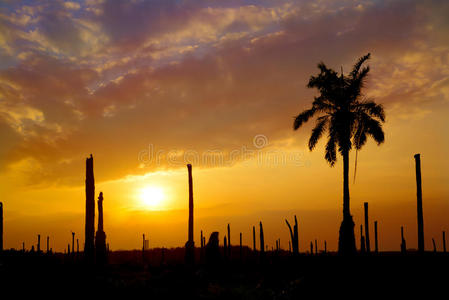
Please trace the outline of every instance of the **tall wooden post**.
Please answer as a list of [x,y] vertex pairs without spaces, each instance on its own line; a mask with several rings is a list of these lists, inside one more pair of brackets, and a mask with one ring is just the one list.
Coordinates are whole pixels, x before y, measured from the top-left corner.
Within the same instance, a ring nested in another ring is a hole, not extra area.
[[414,156],[415,160],[416,172],[417,197],[417,211],[418,233],[418,248],[419,252],[423,253],[424,251],[425,245],[424,240],[423,215],[422,196],[421,173],[421,169],[420,154],[415,154]]
[[369,230],[369,225],[368,208],[368,204],[366,201],[364,204],[365,223],[365,237],[366,251],[369,255],[370,251],[370,247]]

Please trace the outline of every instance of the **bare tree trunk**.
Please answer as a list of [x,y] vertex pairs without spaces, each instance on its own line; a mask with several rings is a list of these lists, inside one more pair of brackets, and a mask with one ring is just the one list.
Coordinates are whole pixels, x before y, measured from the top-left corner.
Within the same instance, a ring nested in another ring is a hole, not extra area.
[[442,234],[443,246],[443,252],[446,253],[446,241],[445,232],[444,230]]
[[74,254],[74,246],[75,236],[75,232],[70,233],[72,234],[72,254]]
[[402,225],[401,227],[401,251],[404,255],[406,252],[406,241],[404,237],[404,230]]
[[88,263],[93,263],[95,258],[95,247],[94,243],[95,229],[95,184],[94,179],[93,160],[92,153],[89,158],[86,159],[86,171],[85,188],[86,204],[85,227],[85,237],[84,254],[85,258]]
[[228,239],[228,255],[230,259],[231,257],[231,237],[230,228],[230,224],[227,225]]
[[360,253],[362,253],[362,254],[366,252],[365,241],[365,239],[363,235],[363,225],[360,225]]
[[253,226],[253,250],[256,251],[256,233],[255,226]]
[[378,253],[378,222],[376,221],[374,222],[375,230],[375,253]]
[[421,175],[421,173],[420,154],[415,154],[414,158],[415,158],[416,173],[417,195],[417,211],[418,233],[418,248],[419,252],[423,253],[424,251],[424,239],[423,218],[422,197]]
[[194,255],[194,219],[193,208],[194,210],[193,195],[193,187],[192,170],[192,166],[193,165],[189,164],[187,165],[188,171],[189,196],[189,209],[188,232],[188,240],[185,245],[185,260],[186,264],[191,265],[193,265],[195,260]]
[[264,237],[263,226],[261,221],[260,224],[260,248],[261,254],[263,257],[265,249]]
[[0,202],[0,251],[3,251],[3,204],[4,203]]
[[240,245],[239,249],[240,253],[240,259],[242,259],[242,251],[243,250],[242,246],[243,248],[242,243],[242,234],[240,231]]
[[293,229],[287,219],[285,220],[290,232],[292,248],[293,248],[293,254],[296,255],[299,253],[299,244],[298,229],[298,225],[296,215],[295,216],[295,223]]
[[97,207],[98,205],[98,225],[96,234],[95,238],[96,260],[97,264],[101,265],[105,265],[107,262],[106,238],[106,235],[104,231],[103,214],[103,194],[101,191],[98,198]]
[[369,230],[369,226],[368,209],[368,204],[366,201],[364,204],[365,222],[365,235],[366,251],[369,255],[370,251],[370,247]]

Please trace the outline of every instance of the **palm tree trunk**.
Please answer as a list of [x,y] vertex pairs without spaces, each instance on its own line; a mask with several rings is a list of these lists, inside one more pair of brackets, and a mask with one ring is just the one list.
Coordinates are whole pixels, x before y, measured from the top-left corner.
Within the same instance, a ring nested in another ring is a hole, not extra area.
[[350,217],[350,209],[349,202],[350,204],[349,185],[349,151],[345,150],[343,154],[343,165],[344,163],[343,170],[343,214],[344,218]]
[[349,150],[345,150],[343,153],[343,220],[340,227],[339,236],[339,254],[344,255],[354,255],[356,252],[354,230],[354,223],[350,211],[349,180]]

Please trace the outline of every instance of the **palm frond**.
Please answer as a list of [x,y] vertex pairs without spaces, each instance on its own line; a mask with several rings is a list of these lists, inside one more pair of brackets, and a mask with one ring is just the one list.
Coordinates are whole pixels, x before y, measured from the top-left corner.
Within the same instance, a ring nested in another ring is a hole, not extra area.
[[312,117],[316,112],[316,111],[313,107],[310,109],[308,109],[304,111],[297,116],[295,118],[293,126],[293,129],[296,130],[299,128]]
[[335,111],[335,104],[323,95],[319,95],[321,96],[316,97],[312,105],[317,111],[323,112],[327,112],[327,113]]
[[359,58],[359,59],[353,67],[353,68],[351,72],[351,76],[352,78],[356,78],[358,73],[359,73],[360,69],[364,62],[368,60],[370,57],[370,53],[369,53],[365,55]]
[[378,121],[372,118],[371,117],[368,123],[367,132],[376,142],[379,145],[383,143],[385,139],[384,133],[382,128],[382,124]]
[[356,150],[360,150],[365,144],[367,140],[366,132],[362,125],[361,127],[358,128],[355,134],[353,139],[353,143],[355,147]]
[[360,89],[362,89],[365,85],[366,78],[370,70],[370,68],[371,67],[367,66],[363,68],[353,80],[355,86],[356,86]]
[[374,102],[363,98],[362,90],[370,70],[369,66],[364,66],[365,62],[370,59],[370,53],[359,58],[348,75],[334,71],[322,62],[318,64],[319,74],[310,77],[307,87],[318,89],[319,95],[314,100],[311,108],[300,113],[294,120],[293,128],[296,130],[316,114],[320,114],[312,131],[308,144],[309,149],[313,150],[322,136],[327,130],[328,136],[325,152],[325,158],[332,167],[337,161],[337,151],[344,155],[354,147],[357,152],[366,144],[368,137],[372,137],[380,145],[385,139],[382,124],[385,120],[385,112],[383,106]]
[[338,79],[338,74],[332,69],[327,68],[325,64],[322,62],[318,64],[318,68],[320,69],[320,73],[316,76],[311,76],[307,85],[308,88],[317,88],[321,92],[326,91],[330,87],[334,86]]
[[385,122],[385,112],[383,106],[380,104],[375,103],[373,100],[365,100],[365,101],[358,103],[358,108],[372,117],[378,118],[380,121]]
[[329,116],[325,115],[317,119],[316,126],[313,128],[311,136],[309,140],[309,150],[312,151],[315,147],[318,141],[321,137],[325,130],[329,119]]
[[330,135],[329,138],[329,139],[326,145],[325,156],[325,158],[332,167],[334,166],[337,160],[336,153],[336,142],[335,137],[334,137]]

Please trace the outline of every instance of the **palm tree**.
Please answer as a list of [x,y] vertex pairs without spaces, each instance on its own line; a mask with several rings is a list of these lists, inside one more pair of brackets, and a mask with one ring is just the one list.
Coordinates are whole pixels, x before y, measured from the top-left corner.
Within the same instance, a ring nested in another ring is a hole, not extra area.
[[365,98],[361,92],[370,69],[369,66],[361,67],[370,57],[369,53],[357,61],[349,75],[344,75],[342,70],[340,75],[334,70],[329,68],[322,62],[317,65],[321,72],[316,76],[311,76],[307,88],[317,88],[320,94],[314,100],[311,108],[304,111],[295,118],[293,126],[294,130],[298,129],[311,118],[316,117],[316,124],[310,137],[308,146],[311,152],[326,131],[328,136],[325,151],[325,158],[331,167],[335,165],[337,158],[337,150],[343,157],[343,220],[340,227],[339,236],[339,254],[355,254],[354,222],[350,213],[349,176],[349,152],[353,147],[359,151],[367,140],[367,136],[372,137],[378,145],[384,142],[384,133],[382,129],[382,123],[386,121],[383,107],[371,100]]

